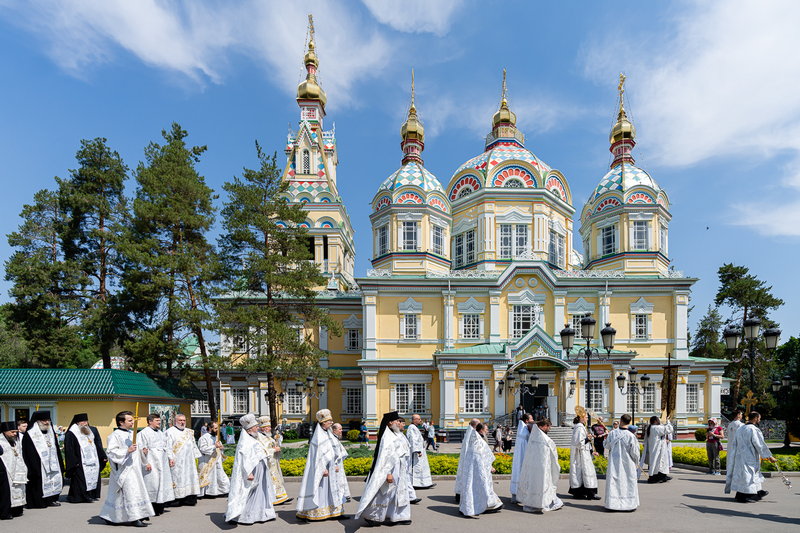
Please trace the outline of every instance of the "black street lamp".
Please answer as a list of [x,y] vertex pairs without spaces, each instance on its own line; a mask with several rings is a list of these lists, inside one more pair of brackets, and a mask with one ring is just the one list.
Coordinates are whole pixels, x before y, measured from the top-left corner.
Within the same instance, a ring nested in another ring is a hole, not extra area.
[[[739,363],[747,356],[749,360],[750,374],[750,390],[755,393],[755,362],[757,357],[765,357],[756,349],[756,342],[758,342],[761,325],[761,319],[753,317],[745,320],[741,330],[730,323],[723,332],[723,337],[726,344],[726,348],[730,351],[736,351],[742,339],[748,343],[747,349],[743,350],[740,358],[734,360]],[[762,334],[767,351],[772,352],[777,346],[780,338],[781,330],[774,327],[766,329]]]
[[[587,369],[586,390],[586,407],[588,412],[589,407],[590,391],[591,386],[590,369],[590,363],[593,358],[599,361],[607,359],[607,357],[603,357],[596,348],[591,348],[591,342],[594,337],[596,325],[596,321],[590,314],[586,314],[581,320],[581,330],[582,338],[586,340],[586,348],[578,350],[574,357],[577,361],[580,357],[585,357]],[[571,351],[574,345],[575,335],[575,330],[571,328],[569,324],[565,324],[565,328],[560,333],[562,343],[562,347],[566,352],[568,358],[571,358]],[[606,323],[606,327],[601,330],[602,343],[608,357],[614,345],[616,330],[612,327],[610,323]],[[591,418],[588,414],[587,425],[591,427]]]
[[792,391],[797,390],[797,384],[792,380],[790,375],[785,375],[779,380],[772,381],[772,391],[777,395],[782,408],[781,410],[784,414],[786,426],[785,428],[784,447],[789,448],[791,444],[788,415],[790,411],[788,406],[789,400],[789,396]]
[[[634,394],[636,397],[633,403],[634,407],[631,414],[632,418],[632,422],[636,425],[635,414],[635,410],[638,403],[638,399],[640,395],[643,395],[650,381],[650,377],[646,374],[642,375],[642,377],[638,379],[638,370],[633,368],[627,373],[630,383],[626,388],[626,378],[624,373],[620,373],[616,379],[618,387],[622,395],[626,395],[630,393]],[[639,383],[641,383],[641,388],[639,387]]]

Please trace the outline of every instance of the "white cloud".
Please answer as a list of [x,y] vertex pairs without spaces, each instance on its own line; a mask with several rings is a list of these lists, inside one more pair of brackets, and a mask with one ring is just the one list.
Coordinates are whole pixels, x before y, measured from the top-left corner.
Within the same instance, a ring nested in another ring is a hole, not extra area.
[[0,5],[9,20],[24,27],[44,41],[50,56],[57,65],[74,75],[84,77],[88,69],[94,65],[112,61],[122,48],[146,64],[170,72],[177,72],[200,84],[221,82],[230,56],[235,53],[243,54],[264,62],[263,69],[280,86],[290,94],[304,75],[302,64],[308,12],[314,12],[320,67],[320,79],[334,107],[351,102],[350,89],[359,81],[378,74],[389,56],[390,44],[374,28],[370,29],[350,8],[331,2],[306,2],[184,3],[180,4],[155,0],[92,0],[68,1],[45,0],[33,3]]
[[[795,154],[800,162],[800,100],[797,89],[800,84],[800,63],[791,57],[800,47],[800,33],[796,30],[800,16],[800,3],[790,0],[759,2],[737,0],[721,2],[686,2],[678,6],[676,18],[668,22],[663,35],[638,35],[631,31],[622,39],[617,31],[589,48],[584,58],[588,75],[608,82],[622,69],[629,74],[628,94],[634,97],[634,120],[639,128],[640,140],[646,138],[646,152],[652,162],[667,166],[690,166],[703,161],[721,158],[745,159],[748,164],[768,160],[778,155]],[[786,235],[791,223],[778,224],[778,215],[800,222],[794,212],[800,204],[795,190],[768,209],[765,205],[737,206],[736,223],[751,226],[765,234]],[[800,182],[796,169],[783,178],[784,186]]]
[[409,0],[397,1],[375,0],[361,0],[378,21],[391,27],[396,30],[409,33],[431,33],[441,36],[447,33],[453,18],[453,13],[463,4],[462,0]]

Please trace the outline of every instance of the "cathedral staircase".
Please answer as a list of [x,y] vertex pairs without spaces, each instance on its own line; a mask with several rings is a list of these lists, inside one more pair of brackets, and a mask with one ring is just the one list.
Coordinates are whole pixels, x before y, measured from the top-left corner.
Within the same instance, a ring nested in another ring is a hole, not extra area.
[[[551,426],[548,435],[555,443],[557,447],[562,447],[567,448],[571,446],[572,427],[567,427]],[[494,448],[495,442],[493,431],[490,430],[487,439],[491,448]],[[511,434],[512,442],[516,445],[516,434],[517,432],[516,427],[511,428]]]

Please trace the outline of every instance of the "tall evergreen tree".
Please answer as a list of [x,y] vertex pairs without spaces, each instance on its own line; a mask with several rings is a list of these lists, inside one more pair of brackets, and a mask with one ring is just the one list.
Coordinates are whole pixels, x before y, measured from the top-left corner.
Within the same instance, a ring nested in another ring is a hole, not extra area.
[[60,207],[58,194],[49,190],[40,190],[34,194],[33,203],[23,207],[21,214],[22,222],[16,231],[8,235],[8,241],[14,252],[6,262],[6,279],[12,283],[9,293],[13,300],[9,307],[7,316],[8,322],[18,324],[31,355],[23,364],[34,367],[82,367],[94,362],[91,354],[87,354],[81,341],[77,324],[80,317],[80,310],[72,296],[80,284],[80,275],[70,262],[66,261],[61,248],[60,237],[67,222],[64,211]]
[[[772,293],[772,287],[749,272],[749,268],[728,263],[721,266],[718,271],[719,288],[715,297],[716,306],[725,305],[731,310],[731,321],[736,323],[743,328],[745,320],[749,318],[760,318],[763,322],[762,327],[772,325],[768,317],[769,311],[776,309],[784,303],[782,299],[775,297]],[[754,378],[756,385],[757,392],[769,389],[774,366],[773,361],[764,361],[755,367]],[[726,374],[730,377],[735,377],[732,393],[732,397],[738,399],[740,395],[742,379],[744,374],[750,375],[750,366],[748,362],[733,363],[726,368]],[[761,353],[765,353],[763,342],[759,342],[758,349]],[[746,348],[743,342],[739,349],[739,353]]]
[[325,326],[332,335],[341,335],[340,328],[315,301],[316,289],[327,281],[310,259],[307,230],[299,225],[306,220],[307,213],[301,204],[290,203],[287,198],[288,183],[283,181],[275,156],[268,157],[256,142],[257,156],[260,164],[258,169],[244,169],[242,176],[222,185],[228,196],[222,212],[223,235],[220,239],[220,251],[224,268],[223,296],[219,300],[220,331],[229,337],[241,339],[249,356],[233,361],[236,366],[252,371],[267,373],[269,411],[272,420],[277,420],[275,380],[277,374],[287,377],[309,373],[320,375],[318,368],[322,351],[298,334],[298,326]]
[[165,144],[152,143],[145,149],[145,162],[139,165],[136,172],[138,188],[133,205],[133,225],[124,250],[132,268],[127,269],[125,280],[126,293],[125,298],[140,327],[128,345],[134,354],[134,366],[145,371],[171,373],[173,369],[185,368],[186,362],[182,341],[189,335],[194,335],[199,345],[212,419],[217,415],[209,364],[209,354],[204,332],[210,321],[210,286],[216,274],[216,255],[206,236],[214,221],[215,210],[213,205],[214,193],[195,168],[206,146],[187,146],[185,139],[189,134],[174,122],[171,129],[162,131]]
[[129,217],[124,191],[124,183],[127,176],[127,168],[118,153],[107,146],[105,137],[91,140],[82,140],[80,149],[75,153],[80,168],[70,171],[71,177],[66,180],[57,179],[59,186],[60,205],[66,214],[66,223],[62,233],[62,243],[65,259],[71,263],[80,277],[78,290],[74,296],[81,311],[81,327],[87,338],[92,340],[101,356],[104,368],[111,368],[111,353],[118,339],[123,319],[115,300],[122,263],[119,247],[120,241]]
[[722,359],[726,358],[725,348],[725,344],[720,341],[723,322],[721,315],[716,307],[709,306],[706,314],[699,322],[696,333],[692,337],[692,348],[690,355],[694,357],[704,357]]

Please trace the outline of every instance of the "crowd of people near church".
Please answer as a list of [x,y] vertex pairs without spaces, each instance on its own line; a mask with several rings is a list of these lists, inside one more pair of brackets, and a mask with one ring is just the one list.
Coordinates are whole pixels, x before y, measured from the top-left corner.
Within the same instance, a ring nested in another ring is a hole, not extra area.
[[[87,414],[76,414],[64,432],[63,454],[48,411],[35,411],[29,421],[0,422],[0,520],[21,517],[24,508],[58,507],[65,477],[70,481],[66,501],[75,504],[98,501],[101,497],[101,472],[110,464],[110,478],[99,517],[109,524],[142,527],[168,507],[195,506],[199,498],[227,497],[226,523],[253,524],[276,519],[275,506],[290,503],[279,463],[280,448],[269,418],[248,414],[239,419],[240,431],[230,478],[223,469],[225,443],[231,443],[229,427],[210,422],[197,441],[183,414],[176,414],[173,425],[164,431],[158,414],[147,415],[147,426],[136,433],[134,414],[128,410],[116,414],[116,430],[108,437],[105,449]],[[610,511],[634,511],[639,505],[638,480],[646,464],[649,484],[670,481],[672,424],[653,416],[643,432],[643,452],[628,414],[622,415],[609,431],[602,419],[589,427],[586,410],[578,406],[573,422],[568,493],[575,499],[598,500]],[[411,506],[422,501],[417,491],[434,487],[426,452],[432,444],[436,448],[436,427],[415,414],[406,429],[406,420],[395,411],[383,414],[366,484],[354,517],[372,525],[411,523]],[[344,464],[349,452],[342,443],[343,430],[327,409],[317,411],[295,507],[298,521],[346,520],[344,505],[352,499]],[[559,510],[564,504],[556,493],[560,472],[556,445],[548,435],[552,423],[522,411],[519,415],[510,486],[511,501],[525,511],[537,513]],[[488,444],[489,425],[475,418],[468,425],[461,446],[455,485],[455,500],[463,517],[500,512],[503,506],[492,478],[496,456]],[[768,493],[762,489],[761,460],[775,462],[758,426],[760,415],[751,411],[744,424],[739,410],[727,428],[728,448],[725,493],[735,492],[736,502],[757,502]],[[719,451],[724,433],[710,426],[707,448],[712,473],[717,472]],[[600,497],[593,457],[604,453],[608,461],[604,497]]]

